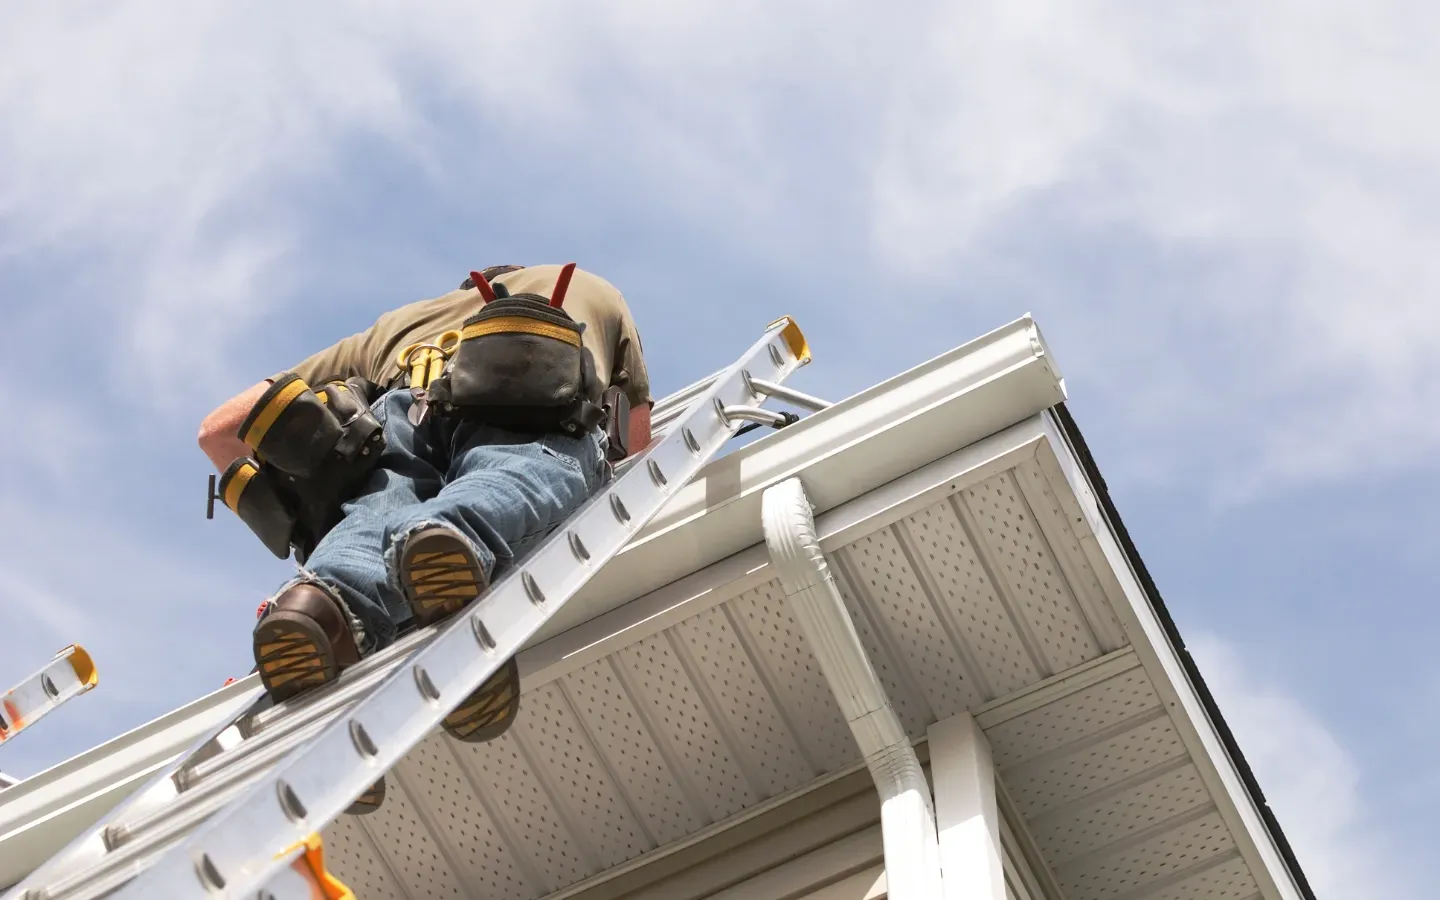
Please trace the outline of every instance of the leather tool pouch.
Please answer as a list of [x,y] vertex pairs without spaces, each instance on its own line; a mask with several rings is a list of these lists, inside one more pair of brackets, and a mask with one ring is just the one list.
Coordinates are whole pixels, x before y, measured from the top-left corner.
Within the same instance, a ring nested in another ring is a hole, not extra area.
[[524,432],[560,431],[575,434],[600,425],[605,419],[593,357],[580,340],[584,326],[536,294],[520,294],[496,299],[464,323],[459,344],[441,376],[429,385],[428,396],[448,413],[477,418],[499,427]]
[[608,442],[607,458],[613,462],[625,459],[630,454],[629,441],[629,416],[630,410],[629,399],[622,389],[617,387],[611,387],[604,390],[602,406],[605,412],[605,419]]
[[224,502],[277,558],[284,559],[290,555],[291,539],[297,525],[291,502],[281,495],[273,478],[264,471],[256,460],[247,457],[235,460],[225,471],[219,482],[219,493]]
[[[271,550],[283,559],[292,545],[301,562],[341,516],[341,504],[348,499],[378,462],[385,445],[384,429],[369,407],[375,386],[363,378],[328,383],[315,390],[293,373],[276,381],[255,405],[238,430],[238,436],[255,451],[256,460],[239,460],[228,469],[225,477],[244,478],[247,486],[239,497],[258,489],[253,505],[232,504],[222,477],[221,494],[229,505]],[[286,528],[283,543],[278,531]]]

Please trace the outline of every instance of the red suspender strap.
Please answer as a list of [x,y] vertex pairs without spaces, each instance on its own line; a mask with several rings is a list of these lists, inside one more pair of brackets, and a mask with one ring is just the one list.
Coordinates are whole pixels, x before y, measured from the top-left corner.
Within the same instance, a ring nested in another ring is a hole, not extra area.
[[574,271],[576,267],[576,263],[570,262],[563,267],[557,280],[550,302],[551,308],[561,308],[566,293]]
[[481,272],[472,271],[470,274],[472,282],[482,296],[486,304],[492,302],[497,298],[493,288]]

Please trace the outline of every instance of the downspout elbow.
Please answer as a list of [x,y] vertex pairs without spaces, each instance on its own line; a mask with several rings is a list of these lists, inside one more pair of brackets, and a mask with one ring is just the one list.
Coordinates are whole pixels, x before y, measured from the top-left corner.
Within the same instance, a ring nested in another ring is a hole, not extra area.
[[929,787],[912,746],[867,655],[821,548],[810,502],[799,479],[792,478],[766,489],[762,503],[764,532],[770,557],[792,613],[817,659],[876,784],[880,802],[888,894],[896,900],[939,897],[940,871],[934,811]]

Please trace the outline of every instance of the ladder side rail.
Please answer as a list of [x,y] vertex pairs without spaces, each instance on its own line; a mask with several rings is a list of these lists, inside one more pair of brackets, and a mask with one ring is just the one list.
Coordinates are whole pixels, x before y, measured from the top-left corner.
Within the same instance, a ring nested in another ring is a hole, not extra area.
[[727,406],[752,406],[763,399],[750,387],[752,377],[778,384],[810,359],[797,326],[782,318],[694,401],[667,436],[642,451],[641,459],[601,490],[495,584],[490,592],[436,628],[443,629],[373,690],[303,746],[292,751],[278,765],[115,894],[116,898],[248,896],[284,865],[283,850],[326,826],[380,775],[389,770],[437,725],[447,713],[512,655],[664,506],[735,433],[737,420],[726,413]]

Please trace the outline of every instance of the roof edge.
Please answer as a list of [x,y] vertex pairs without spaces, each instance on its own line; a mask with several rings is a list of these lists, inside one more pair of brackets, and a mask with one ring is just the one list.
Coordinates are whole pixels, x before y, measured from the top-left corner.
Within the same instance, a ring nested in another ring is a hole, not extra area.
[[1121,517],[1095,460],[1073,416],[1064,402],[1059,402],[1053,408],[1060,431],[1090,484],[1102,514],[1134,571],[1170,645],[1206,713],[1285,865],[1289,876],[1307,900],[1318,900],[1299,861],[1240,746],[1187,647],[1153,577],[1149,572]]

